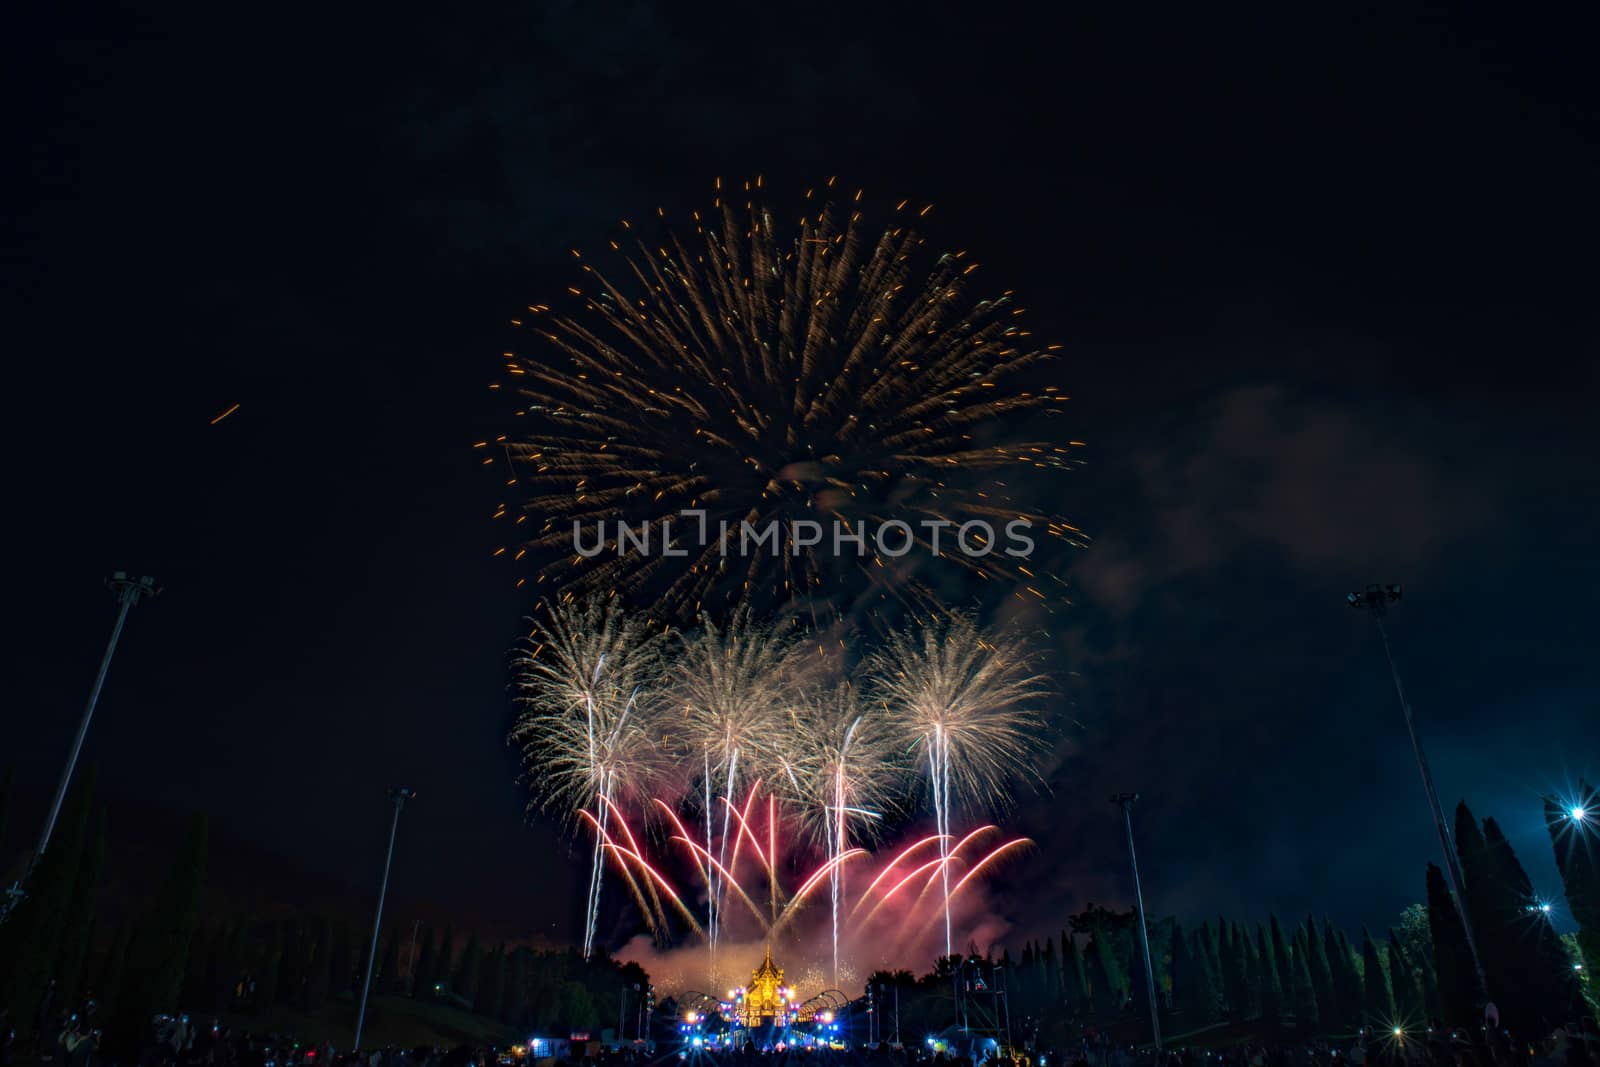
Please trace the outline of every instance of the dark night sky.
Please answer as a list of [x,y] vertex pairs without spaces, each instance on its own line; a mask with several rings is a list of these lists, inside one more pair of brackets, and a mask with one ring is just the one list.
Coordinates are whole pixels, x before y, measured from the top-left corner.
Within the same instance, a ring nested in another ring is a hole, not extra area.
[[[622,216],[705,205],[713,177],[765,174],[779,197],[833,173],[886,199],[932,199],[932,243],[973,249],[994,284],[1018,290],[1037,332],[1067,344],[1072,436],[1089,442],[1087,469],[1064,484],[1065,507],[1097,541],[1071,561],[1080,608],[1058,628],[1054,662],[1076,719],[1049,797],[1028,799],[1011,821],[1044,843],[997,904],[1031,933],[1084,902],[1127,893],[1111,790],[1141,790],[1140,844],[1151,908],[1183,915],[1325,911],[1341,922],[1385,925],[1417,897],[1436,846],[1375,635],[1340,599],[1370,579],[1407,583],[1392,629],[1445,798],[1499,817],[1542,890],[1557,889],[1537,796],[1598,768],[1597,566],[1595,211],[1598,150],[1590,25],[1393,11],[1120,13],[1115,5],[985,5],[946,15],[924,5],[628,5],[549,3],[352,17],[291,5],[258,12],[43,5],[6,34],[5,366],[4,751],[38,792],[52,785],[113,615],[100,577],[118,567],[158,574],[169,593],[134,614],[88,747],[110,790],[169,810],[209,810],[226,833],[363,888],[379,873],[385,785],[407,781],[424,795],[404,823],[396,886],[503,931],[569,934],[579,919],[583,865],[544,823],[525,829],[508,751],[507,655],[529,607],[491,553],[498,485],[468,445],[499,426],[488,392],[509,315],[569,284],[571,245],[591,244]],[[22,848],[31,822],[7,829],[6,851]]]

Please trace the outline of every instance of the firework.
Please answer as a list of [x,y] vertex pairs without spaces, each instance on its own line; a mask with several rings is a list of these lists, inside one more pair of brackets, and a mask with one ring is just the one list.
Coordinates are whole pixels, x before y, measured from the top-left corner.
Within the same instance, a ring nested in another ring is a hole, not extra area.
[[[825,907],[831,929],[834,972],[847,973],[840,947],[845,936],[904,946],[920,942],[942,914],[948,955],[952,936],[951,903],[966,886],[1027,844],[1022,838],[992,847],[999,828],[986,824],[959,836],[951,831],[957,808],[1002,806],[1014,779],[1027,777],[1043,731],[1031,707],[1043,688],[1022,642],[957,616],[916,633],[900,632],[864,661],[862,676],[846,681],[813,655],[795,627],[759,625],[740,612],[724,627],[708,621],[689,633],[660,632],[605,601],[545,606],[516,664],[521,713],[510,738],[522,747],[537,803],[574,819],[595,835],[583,950],[592,952],[606,867],[620,876],[658,941],[667,944],[680,919],[706,942],[714,975],[724,927],[742,937],[754,927],[770,940],[811,908]],[[906,814],[910,782],[925,771],[932,796],[937,831],[906,845],[880,866],[868,849]],[[693,869],[705,890],[705,910],[698,916],[673,878],[673,868]],[[653,826],[635,832],[641,813]]]
[[[894,737],[883,714],[863,707],[853,686],[841,683],[816,695],[793,714],[791,729],[798,752],[796,771],[789,779],[798,789],[803,821],[822,843],[831,861],[847,853],[854,841],[878,837],[904,773],[896,761]],[[835,986],[838,982],[840,909],[845,890],[843,864],[835,863],[830,870],[831,927]]]
[[586,913],[584,955],[591,953],[604,869],[603,854],[607,828],[618,798],[648,785],[660,764],[661,746],[651,731],[652,710],[647,706],[659,679],[662,636],[610,605],[586,604],[547,607],[514,663],[522,711],[508,740],[520,746],[535,790],[535,801],[570,816],[590,812],[597,829]]
[[[1077,543],[1081,534],[1063,518],[1022,498],[1033,471],[1068,469],[1074,442],[1017,440],[1018,429],[1060,413],[1065,393],[1034,381],[1058,346],[1033,342],[1010,293],[980,300],[967,291],[977,265],[962,252],[932,257],[899,207],[886,230],[869,232],[855,203],[841,210],[807,194],[806,214],[790,229],[754,201],[695,216],[695,238],[641,242],[608,273],[579,256],[584,278],[570,290],[583,309],[566,315],[535,304],[524,323],[553,347],[505,354],[518,431],[498,438],[522,499],[496,516],[516,515],[521,550],[544,562],[534,581],[569,597],[624,591],[654,605],[656,615],[682,623],[738,604],[810,615],[812,624],[887,600],[923,611],[936,604],[932,586],[942,571],[1011,578],[1017,596],[1046,600],[1065,591],[960,524],[1027,521],[1039,534]],[[873,541],[807,544],[792,531],[794,520],[825,521],[837,532],[907,522],[917,551],[888,558]],[[574,551],[577,528],[619,523],[672,536],[677,555],[622,543],[621,531],[593,556]],[[742,523],[778,529],[778,544],[746,555],[728,549]],[[955,552],[958,532],[970,547]]]
[[[717,867],[726,864],[735,795],[765,767],[780,766],[792,760],[792,737],[786,728],[788,708],[799,699],[811,669],[802,645],[781,628],[755,623],[742,611],[724,628],[704,619],[701,628],[685,637],[677,651],[663,704],[684,766],[700,768],[705,836],[703,864],[708,886],[707,927],[711,949],[715,950],[725,876]],[[713,858],[711,850],[714,823],[721,817],[721,854]]]
[[1040,780],[1032,759],[1044,751],[1045,725],[1035,709],[1046,690],[1046,678],[1035,670],[1026,646],[1007,634],[983,632],[968,616],[952,615],[916,631],[895,633],[873,658],[875,694],[918,754],[915,762],[927,775],[941,847],[947,955],[951,950],[949,858],[945,845],[950,839],[952,803],[963,802],[998,808],[1009,802],[1009,783],[1019,777]]

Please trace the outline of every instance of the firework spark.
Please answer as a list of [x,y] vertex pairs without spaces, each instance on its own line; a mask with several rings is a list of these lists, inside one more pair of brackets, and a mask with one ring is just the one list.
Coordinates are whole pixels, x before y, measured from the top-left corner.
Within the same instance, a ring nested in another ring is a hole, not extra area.
[[[755,623],[742,611],[725,628],[703,619],[702,627],[683,638],[674,661],[665,701],[674,722],[672,733],[684,766],[700,766],[705,830],[704,867],[708,879],[707,926],[711,951],[715,951],[724,878],[717,866],[726,864],[735,795],[764,767],[786,762],[791,739],[786,729],[786,710],[799,698],[812,667],[795,637],[778,628]],[[710,849],[715,822],[720,814],[722,851],[714,863]]]
[[[804,707],[792,712],[791,736],[795,739],[797,754],[790,782],[798,788],[799,809],[813,836],[821,840],[830,861],[845,855],[855,841],[873,839],[881,834],[886,815],[904,778],[903,769],[895,763],[895,739],[882,712],[862,707],[854,687],[843,683],[813,696]],[[839,966],[840,907],[846,890],[843,863],[834,863],[830,874],[831,926],[835,985]]]
[[915,632],[897,632],[873,658],[875,695],[921,755],[916,762],[926,770],[941,846],[947,954],[951,951],[949,854],[945,846],[949,840],[953,803],[965,802],[1001,808],[1009,801],[1009,783],[1019,777],[1040,780],[1032,758],[1044,751],[1045,725],[1035,709],[1047,689],[1045,676],[1035,671],[1027,647],[1007,634],[983,632],[968,616],[952,615]]
[[[970,883],[1027,843],[1017,838],[977,856],[980,841],[999,830],[992,824],[953,834],[957,809],[1003,806],[1012,781],[1036,773],[1030,759],[1042,747],[1043,725],[1032,709],[1044,686],[1022,642],[956,615],[921,631],[898,633],[862,662],[862,676],[844,682],[817,663],[792,626],[759,626],[741,612],[724,628],[708,622],[689,634],[659,631],[605,601],[544,606],[516,666],[522,712],[510,737],[522,747],[537,803],[582,823],[595,835],[583,949],[592,953],[605,871],[609,865],[625,884],[658,942],[667,944],[682,921],[706,942],[713,975],[723,927],[775,937],[825,894],[835,973],[846,974],[842,941],[870,934],[878,943],[923,937],[942,914],[948,955],[952,939],[951,903]],[[908,814],[912,782],[927,774],[937,828],[878,864],[869,847]],[[671,872],[688,866],[705,886],[705,911],[697,916]],[[628,812],[644,813],[659,834],[636,832]],[[652,836],[674,858],[667,864],[649,854]],[[874,923],[890,904],[897,924]],[[754,873],[765,879],[765,908]]]
[[[1032,381],[1060,346],[1034,342],[1009,292],[984,300],[967,292],[976,265],[962,252],[928,257],[921,238],[898,216],[881,232],[869,232],[857,207],[821,206],[789,230],[753,200],[740,209],[720,198],[716,212],[695,219],[696,239],[665,238],[621,258],[615,279],[579,255],[584,284],[570,288],[583,310],[562,315],[539,303],[523,322],[558,351],[506,352],[507,392],[516,395],[518,431],[495,440],[514,470],[509,484],[526,495],[496,517],[516,513],[522,550],[544,561],[534,583],[560,587],[564,598],[623,590],[654,604],[657,615],[680,623],[739,604],[809,614],[813,625],[887,600],[929,610],[938,573],[949,567],[985,578],[1012,577],[1017,597],[1043,600],[1064,593],[961,524],[1026,520],[1043,535],[1078,544],[1081,533],[1063,518],[1022,498],[1031,471],[1070,469],[1075,441],[1017,440],[1018,428],[1061,413],[1065,392]],[[918,552],[888,559],[874,543],[808,543],[793,534],[793,520],[824,520],[848,531],[895,521],[909,524]],[[621,532],[594,556],[574,551],[574,530],[597,522],[672,533],[675,553],[620,546]],[[728,551],[742,524],[778,528],[779,544],[744,558]],[[952,550],[959,533],[968,550]]]
[[522,712],[511,732],[509,742],[520,746],[535,792],[535,801],[572,817],[591,811],[597,830],[585,922],[584,956],[592,950],[604,869],[603,846],[616,799],[649,785],[660,764],[661,746],[651,731],[651,710],[640,701],[649,699],[659,677],[662,636],[610,605],[586,604],[547,607],[514,663]]

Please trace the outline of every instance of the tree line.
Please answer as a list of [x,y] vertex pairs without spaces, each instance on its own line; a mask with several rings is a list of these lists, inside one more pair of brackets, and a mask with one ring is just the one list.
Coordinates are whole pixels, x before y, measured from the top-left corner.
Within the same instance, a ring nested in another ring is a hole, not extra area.
[[[99,907],[107,882],[107,810],[94,802],[96,773],[90,767],[69,794],[50,845],[27,881],[27,894],[0,929],[0,1000],[23,1038],[54,1025],[61,1010],[76,1011],[92,997],[99,1005],[97,1019],[106,1032],[102,1048],[126,1052],[136,1048],[152,1015],[164,1013],[268,1015],[279,1005],[314,1012],[335,1001],[359,996],[371,935],[344,917],[313,915],[274,919],[240,916],[207,924],[202,919],[208,828],[204,815],[193,816],[152,905],[142,913],[110,923]],[[600,956],[585,961],[574,949],[544,950],[503,942],[488,945],[475,934],[408,924],[384,931],[374,967],[373,994],[441,1000],[509,1027],[553,1033],[598,1028],[635,1009],[650,987],[642,968]],[[0,828],[10,791],[10,773],[0,785]]]
[[[1256,923],[1219,918],[1188,927],[1171,918],[1151,922],[1149,938],[1160,1006],[1179,1032],[1246,1020],[1313,1033],[1353,1033],[1361,1026],[1417,1028],[1436,1020],[1455,1028],[1480,1024],[1486,1003],[1494,1002],[1505,1024],[1525,1034],[1541,1032],[1596,1009],[1588,975],[1600,962],[1600,798],[1586,783],[1574,804],[1546,801],[1546,817],[1576,934],[1559,937],[1552,923],[1550,901],[1540,900],[1509,841],[1492,817],[1479,822],[1463,801],[1456,810],[1454,838],[1465,887],[1465,905],[1484,972],[1481,981],[1458,907],[1439,866],[1426,864],[1425,903],[1409,907],[1395,926],[1375,934],[1364,926],[1355,940],[1325,918],[1283,923],[1276,914]],[[1047,1028],[1067,1029],[1085,1022],[1149,1017],[1136,914],[1092,906],[1068,919],[1058,937],[1029,941],[1012,967],[1008,952],[1000,962],[1009,979],[1013,1010]]]

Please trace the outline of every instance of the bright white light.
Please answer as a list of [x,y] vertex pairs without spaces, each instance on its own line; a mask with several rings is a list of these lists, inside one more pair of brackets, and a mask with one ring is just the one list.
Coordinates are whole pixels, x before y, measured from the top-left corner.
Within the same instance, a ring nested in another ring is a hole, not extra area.
[[1551,910],[1551,906],[1548,902],[1540,904],[1540,910],[1545,913],[1549,913]]
[[1586,809],[1581,806],[1576,806],[1571,809],[1569,814],[1574,821],[1583,822],[1587,815]]
[[1403,1029],[1399,1027],[1395,1027],[1393,1031],[1395,1037],[1399,1037],[1403,1036]]

